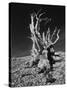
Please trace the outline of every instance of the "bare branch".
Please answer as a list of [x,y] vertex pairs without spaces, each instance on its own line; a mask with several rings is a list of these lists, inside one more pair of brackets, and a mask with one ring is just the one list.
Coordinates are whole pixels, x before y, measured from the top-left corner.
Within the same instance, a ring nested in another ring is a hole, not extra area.
[[37,16],[39,14],[42,9],[41,9],[37,12]]
[[44,14],[46,13],[44,12],[40,14],[39,17],[39,18]]
[[42,36],[43,40],[44,43],[46,41],[45,37],[45,33],[43,32]]
[[45,33],[43,32],[42,36],[44,48],[46,48],[47,44],[46,37],[45,38]]
[[48,28],[48,42],[50,42],[50,28]]
[[48,19],[47,16],[46,18],[42,18],[41,17],[40,22],[45,21],[49,20]]
[[49,27],[46,34],[46,39],[48,43],[50,40],[50,29]]
[[[47,20],[48,22],[48,18],[46,17],[47,18],[43,18],[41,19],[40,17],[44,14],[46,13],[44,12],[40,14],[39,13],[41,10],[41,8],[37,14],[35,14],[35,16],[37,21],[36,22],[35,29],[39,31],[40,29],[40,22],[45,21]],[[39,14],[39,17],[37,15]]]
[[51,37],[51,41],[56,32],[57,28],[56,26],[55,29]]
[[31,19],[30,30],[32,35],[31,39],[32,39],[34,45],[36,43],[39,50],[40,50],[40,48],[36,38],[34,28],[35,30],[34,25],[34,20],[33,22],[34,19],[32,15],[31,14]]
[[51,44],[54,44],[59,40],[59,36],[60,28],[57,33],[57,37],[56,40]]
[[34,33],[34,23],[33,19],[34,19],[32,15],[31,16],[31,24],[28,26],[30,26],[30,30],[33,35]]

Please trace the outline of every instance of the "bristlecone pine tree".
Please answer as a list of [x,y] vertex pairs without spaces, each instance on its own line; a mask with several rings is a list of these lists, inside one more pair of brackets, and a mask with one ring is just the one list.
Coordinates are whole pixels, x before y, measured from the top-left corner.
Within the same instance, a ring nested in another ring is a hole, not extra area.
[[[50,45],[54,45],[59,40],[59,32],[60,32],[60,29],[58,29],[58,32],[56,26],[54,32],[52,33],[52,35],[50,35],[50,28],[48,27],[48,30],[47,30],[46,35],[44,31],[42,34],[40,34],[40,25],[43,20],[44,22],[48,23],[49,21],[51,21],[51,19],[47,17],[44,18],[42,18],[42,15],[45,15],[45,12],[41,13],[41,14],[39,14],[41,10],[36,13],[33,13],[31,14],[31,22],[29,26],[30,27],[31,37],[30,38],[32,40],[33,43],[32,45],[31,54],[33,58],[33,61],[36,61],[37,57],[38,57],[38,54],[40,56],[40,51],[42,54],[44,51],[47,52],[47,48],[50,47]],[[56,34],[56,31],[57,31],[57,35],[56,35],[57,37],[54,42],[52,42],[53,37]],[[47,53],[45,53],[45,55],[47,59]],[[34,19],[36,19],[34,20]],[[42,48],[44,48],[42,49]],[[35,20],[36,20],[36,21]],[[35,22],[34,21],[35,21]]]

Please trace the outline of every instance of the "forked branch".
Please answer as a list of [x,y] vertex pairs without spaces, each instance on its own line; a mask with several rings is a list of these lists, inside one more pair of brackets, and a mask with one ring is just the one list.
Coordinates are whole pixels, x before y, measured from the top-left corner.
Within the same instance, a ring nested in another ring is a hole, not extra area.
[[57,33],[57,37],[55,41],[51,43],[54,45],[59,39],[59,36],[60,28]]

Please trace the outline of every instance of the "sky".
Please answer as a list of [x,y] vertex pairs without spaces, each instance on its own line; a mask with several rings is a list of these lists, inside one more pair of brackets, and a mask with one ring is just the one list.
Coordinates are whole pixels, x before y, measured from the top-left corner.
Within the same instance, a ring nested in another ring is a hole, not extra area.
[[59,33],[60,38],[56,44],[55,45],[55,50],[59,51],[60,50],[65,51],[65,8],[64,6],[60,6],[46,5],[32,4],[16,3],[10,3],[9,6],[9,36],[10,40],[9,38],[10,42],[9,40],[10,44],[9,43],[11,51],[11,56],[13,57],[24,56],[28,55],[30,50],[32,46],[32,41],[27,37],[30,36],[30,31],[29,27],[30,21],[30,17],[31,13],[36,12],[36,13],[41,9],[43,10],[40,12],[46,12],[46,14],[42,16],[45,17],[51,18],[51,22],[50,22],[45,26],[44,22],[42,22],[40,27],[41,27],[40,33],[41,32],[45,31],[46,33],[47,28],[50,27],[51,33],[51,35],[53,31],[56,26],[57,26],[58,29],[60,29],[60,35]]

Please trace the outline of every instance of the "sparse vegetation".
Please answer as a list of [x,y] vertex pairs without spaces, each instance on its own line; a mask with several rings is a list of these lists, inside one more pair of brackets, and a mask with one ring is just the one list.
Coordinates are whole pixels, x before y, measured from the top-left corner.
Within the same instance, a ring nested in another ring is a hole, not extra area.
[[[32,57],[30,56],[25,56],[27,57],[17,58],[19,59],[15,58],[15,60],[13,59],[11,59],[12,64],[11,65],[12,69],[11,67],[11,82],[12,80],[11,85],[12,87],[16,87],[27,86],[33,86],[48,85],[52,85],[61,84],[65,84],[65,60],[63,56],[60,57],[62,58],[60,62],[56,62],[53,66],[54,71],[52,72],[48,70],[44,70],[44,72],[39,74],[40,73],[38,73],[40,69],[37,67],[28,67],[30,66],[30,62]],[[51,77],[52,77],[56,80],[52,82],[51,83],[50,78],[52,80]]]

